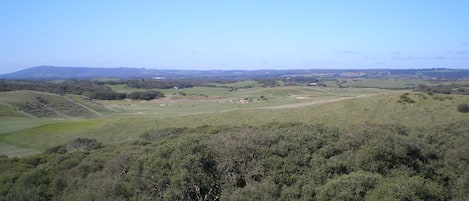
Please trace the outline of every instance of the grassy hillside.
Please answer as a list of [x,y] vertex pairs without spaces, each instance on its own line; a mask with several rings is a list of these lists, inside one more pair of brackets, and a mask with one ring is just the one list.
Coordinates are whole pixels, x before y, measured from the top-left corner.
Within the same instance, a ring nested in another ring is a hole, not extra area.
[[[429,95],[421,93],[409,93],[409,97],[416,103],[400,103],[401,96],[408,92],[397,92],[361,97],[353,97],[349,99],[331,99],[333,102],[314,102],[310,105],[293,105],[293,107],[274,107],[274,109],[264,106],[253,108],[244,107],[227,111],[221,111],[212,103],[195,103],[191,108],[190,103],[177,103],[182,105],[186,104],[182,108],[156,105],[151,102],[132,102],[133,106],[128,106],[129,110],[112,113],[97,119],[65,121],[45,121],[41,124],[11,130],[0,135],[0,142],[21,147],[42,151],[50,147],[60,144],[77,137],[86,137],[97,139],[106,144],[117,144],[139,139],[139,136],[150,130],[157,129],[180,127],[194,128],[207,125],[216,126],[248,125],[253,126],[262,125],[274,122],[285,122],[320,123],[328,126],[346,129],[357,124],[367,123],[374,124],[397,124],[406,126],[412,130],[431,125],[443,125],[453,122],[460,122],[469,120],[468,114],[457,112],[457,105],[469,101],[469,97],[460,95]],[[5,125],[9,121],[21,125],[25,125],[19,119],[5,120]]]
[[[285,86],[270,88],[248,88],[231,91],[227,88],[196,87],[189,89],[165,89],[166,98],[152,101],[133,101],[127,100],[97,101],[81,96],[65,96],[27,91],[3,92],[0,97],[0,121],[0,155],[22,157],[18,158],[0,156],[0,200],[318,200],[469,200],[469,134],[468,113],[457,112],[457,105],[469,102],[469,96],[435,94],[407,91],[395,91],[367,88],[318,88],[299,86]],[[89,117],[85,118],[31,118],[35,114],[51,114],[57,114],[51,117]]]
[[[0,99],[1,107],[9,106],[11,112],[11,109],[18,111],[17,113],[33,117],[48,117],[59,118],[82,117],[94,117],[99,116],[99,113],[89,107],[85,106],[85,105],[75,101],[68,96],[62,96],[55,94],[33,91],[23,91],[0,92]],[[10,116],[13,114],[4,112],[2,116]]]
[[0,103],[0,116],[3,117],[25,117],[29,116],[19,111],[17,111],[11,107],[3,103]]

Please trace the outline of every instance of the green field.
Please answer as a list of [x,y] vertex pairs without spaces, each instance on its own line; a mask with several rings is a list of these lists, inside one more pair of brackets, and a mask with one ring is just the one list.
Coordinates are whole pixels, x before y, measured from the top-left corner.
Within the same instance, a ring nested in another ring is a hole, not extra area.
[[[334,87],[283,86],[267,88],[258,87],[251,81],[190,88],[158,90],[165,94],[165,98],[154,100],[95,100],[79,95],[60,95],[31,91],[0,92],[0,200],[184,200],[218,195],[220,200],[452,200],[465,200],[469,192],[469,174],[467,133],[469,116],[457,109],[460,104],[469,103],[469,96],[456,94],[436,94],[405,90],[391,90],[379,88],[401,88],[403,84],[392,81],[379,83],[373,79],[342,88]],[[139,90],[114,84],[114,91],[129,93]]]
[[[15,147],[14,151],[3,148],[1,154],[17,156],[27,153],[37,153],[56,145],[62,144],[76,137],[85,137],[97,139],[106,144],[116,144],[137,139],[148,130],[176,127],[195,127],[207,125],[261,125],[273,122],[292,122],[319,123],[346,128],[364,122],[382,124],[401,124],[414,128],[430,125],[434,125],[467,119],[467,115],[455,111],[457,105],[468,101],[467,97],[456,95],[437,95],[431,96],[421,93],[411,93],[411,98],[417,101],[413,104],[397,103],[399,96],[408,91],[400,91],[371,88],[346,88],[291,86],[270,88],[244,88],[232,91],[227,88],[201,87],[161,90],[166,94],[166,98],[148,101],[126,100],[103,101],[91,100],[82,96],[58,96],[52,94],[22,91],[3,93],[0,97],[0,102],[13,106],[36,101],[40,96],[50,104],[46,108],[55,108],[54,111],[64,111],[62,115],[52,115],[53,118],[32,118],[27,115],[42,115],[38,109],[29,114],[27,110],[21,111],[18,105],[14,110],[6,106],[2,106],[3,116],[0,123],[0,143]],[[447,99],[437,100],[434,97],[451,97]],[[242,82],[238,85],[252,84],[252,82]],[[123,88],[120,84],[117,88]],[[46,111],[47,116],[50,112]]]

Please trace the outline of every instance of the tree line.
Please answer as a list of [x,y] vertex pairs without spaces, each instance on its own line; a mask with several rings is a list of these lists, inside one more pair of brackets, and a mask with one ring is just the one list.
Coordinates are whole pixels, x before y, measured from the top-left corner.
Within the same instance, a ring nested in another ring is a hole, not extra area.
[[127,98],[131,99],[144,100],[148,100],[161,98],[165,97],[164,93],[157,91],[153,90],[149,90],[141,92],[123,93],[116,92],[102,82],[86,81],[66,81],[60,82],[38,81],[4,81],[0,81],[0,92],[8,91],[23,90],[29,90],[53,93],[61,95],[68,94],[81,95],[86,96],[93,99],[106,100],[119,100]]

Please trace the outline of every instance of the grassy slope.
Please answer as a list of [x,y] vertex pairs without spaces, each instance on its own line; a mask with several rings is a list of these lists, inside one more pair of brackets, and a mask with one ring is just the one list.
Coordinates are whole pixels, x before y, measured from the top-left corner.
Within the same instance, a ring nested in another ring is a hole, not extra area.
[[[247,89],[241,89],[231,92],[227,89],[221,88],[196,87],[189,89],[182,89],[188,96],[172,95],[177,93],[165,93],[169,97],[164,99],[155,101],[102,101],[101,104],[112,106],[119,111],[123,111],[118,115],[124,116],[140,118],[144,117],[149,118],[172,117],[191,114],[199,114],[214,113],[222,111],[230,111],[244,109],[261,108],[279,106],[289,104],[306,103],[319,100],[328,99],[335,99],[343,97],[352,97],[364,94],[376,94],[384,90],[370,89],[344,89],[322,88],[300,87],[253,88]],[[242,103],[241,101],[246,98],[253,101],[249,103]],[[259,100],[261,96],[267,97],[267,101]],[[205,96],[190,95],[192,94],[205,94]]]
[[0,103],[0,116],[5,117],[26,117],[28,116],[23,113],[14,109],[7,105]]
[[[148,131],[160,128],[175,127],[196,127],[206,125],[261,125],[273,122],[293,122],[322,123],[332,126],[346,128],[352,125],[366,122],[370,123],[387,124],[397,123],[413,128],[431,125],[446,124],[453,121],[464,121],[468,119],[467,114],[456,112],[456,106],[461,103],[469,101],[469,97],[454,95],[433,95],[439,97],[453,97],[449,99],[436,100],[430,96],[419,93],[412,93],[408,95],[417,103],[397,103],[402,92],[395,92],[365,97],[355,98],[341,101],[295,108],[279,109],[260,109],[247,107],[225,112],[217,112],[218,108],[212,103],[203,102],[197,103],[195,107],[184,111],[184,107],[178,112],[168,107],[156,107],[163,110],[153,110],[150,102],[140,102],[127,111],[96,119],[79,120],[56,122],[5,134],[0,136],[0,143],[19,146],[19,148],[41,150],[63,143],[77,137],[83,137],[94,138],[107,144],[114,144],[139,139],[139,136]],[[289,92],[292,94],[291,90],[284,91],[280,89],[272,89],[278,94]],[[137,115],[135,111],[143,112],[147,109],[149,112]],[[348,91],[349,95],[356,92]],[[268,89],[262,93],[269,93]],[[201,112],[208,109],[207,113]],[[342,95],[347,93],[343,90]]]
[[[263,124],[274,121],[283,122],[299,122],[322,123],[342,127],[346,127],[354,124],[367,122],[372,123],[388,124],[395,123],[402,124],[411,127],[416,127],[449,123],[449,122],[467,120],[467,114],[457,112],[456,108],[458,104],[469,101],[469,97],[456,95],[452,96],[452,100],[435,100],[431,98],[424,99],[414,95],[417,102],[413,104],[405,103],[397,103],[401,93],[392,93],[385,95],[380,95],[362,98],[358,98],[324,104],[314,105],[305,107],[273,110],[263,109],[241,110],[223,113],[199,115],[196,119],[191,116],[184,116],[179,118],[175,118],[173,123],[169,120],[165,120],[166,125],[176,126],[181,125],[192,127],[206,124],[229,125],[233,124],[237,125],[244,124],[250,125]],[[437,95],[435,96],[448,97],[451,95]]]
[[[418,79],[402,79],[394,78],[396,79],[389,78],[391,79],[341,79],[339,80],[343,82],[340,85],[343,87],[350,87],[359,88],[366,87],[388,89],[412,89],[416,87],[421,84],[426,85],[432,85],[436,84],[430,81],[429,81]],[[336,81],[328,81],[325,85],[332,87],[337,87]],[[448,84],[450,83],[445,83]]]
[[[30,116],[37,117],[49,117],[53,118],[74,117],[94,117],[99,116],[99,113],[89,107],[85,106],[84,101],[77,102],[67,96],[62,96],[55,94],[33,91],[11,91],[9,92],[0,92],[0,103],[4,103],[2,107],[7,106],[10,108],[10,112],[3,112],[1,116],[11,116],[12,110],[20,111]],[[102,106],[101,112],[105,110]],[[92,108],[97,109],[97,105]],[[91,103],[87,104],[91,106]],[[1,110],[5,111],[5,109]]]

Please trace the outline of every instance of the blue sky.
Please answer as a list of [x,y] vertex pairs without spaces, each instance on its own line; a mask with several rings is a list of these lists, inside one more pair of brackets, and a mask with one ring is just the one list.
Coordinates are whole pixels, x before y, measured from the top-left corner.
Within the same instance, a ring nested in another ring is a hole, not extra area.
[[335,0],[313,1],[238,0],[214,1],[194,0],[190,1],[174,0],[161,1],[75,0],[60,1],[36,0],[0,0],[0,73],[7,73],[34,66],[44,65],[65,66],[114,67],[129,67],[171,69],[284,69],[325,68],[430,68],[434,67],[469,68],[469,1],[447,0],[373,0],[367,1],[357,0],[341,1]]

